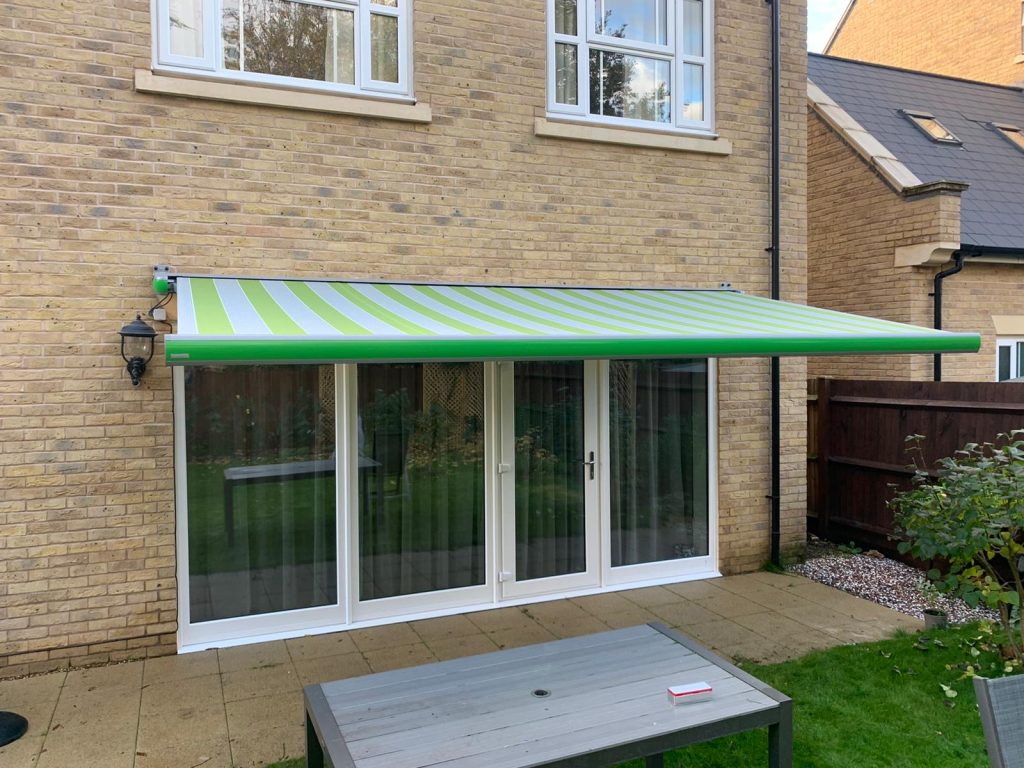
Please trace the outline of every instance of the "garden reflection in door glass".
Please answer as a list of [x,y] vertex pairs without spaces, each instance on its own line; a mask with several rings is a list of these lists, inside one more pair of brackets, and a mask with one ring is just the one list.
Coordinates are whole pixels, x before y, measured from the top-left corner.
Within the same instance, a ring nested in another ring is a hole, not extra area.
[[358,365],[359,561],[359,598],[367,600],[436,591],[483,584],[485,579],[483,365],[479,363],[411,363]]
[[705,360],[649,360],[610,362],[611,563],[613,567],[708,555],[707,364]]
[[337,604],[335,500],[334,366],[234,366],[221,368],[191,367],[185,370],[185,415],[190,612],[192,623]]

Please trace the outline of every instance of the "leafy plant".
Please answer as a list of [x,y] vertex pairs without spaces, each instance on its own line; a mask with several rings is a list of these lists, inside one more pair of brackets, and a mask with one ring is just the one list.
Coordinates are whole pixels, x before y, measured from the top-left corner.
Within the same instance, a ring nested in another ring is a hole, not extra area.
[[1008,639],[1008,650],[1018,666],[1024,662],[1024,629],[1021,625],[1020,611],[1024,593],[1024,448],[1024,429],[998,435],[995,443],[969,443],[951,457],[939,459],[935,473],[926,472],[922,459],[923,436],[914,435],[907,438],[916,469],[912,488],[899,493],[890,503],[895,512],[899,551],[924,560],[941,559],[946,565],[941,572],[935,568],[927,575],[942,590],[960,595],[971,607],[983,604],[997,612]]
[[841,543],[837,545],[837,548],[840,553],[847,555],[857,555],[862,553],[862,550],[855,542],[851,541],[847,544]]

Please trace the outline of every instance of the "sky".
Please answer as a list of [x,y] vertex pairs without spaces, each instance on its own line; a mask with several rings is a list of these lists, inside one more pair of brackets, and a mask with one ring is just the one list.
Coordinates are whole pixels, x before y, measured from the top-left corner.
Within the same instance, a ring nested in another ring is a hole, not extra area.
[[808,0],[808,50],[812,52],[820,52],[828,40],[835,26],[848,4],[848,0]]

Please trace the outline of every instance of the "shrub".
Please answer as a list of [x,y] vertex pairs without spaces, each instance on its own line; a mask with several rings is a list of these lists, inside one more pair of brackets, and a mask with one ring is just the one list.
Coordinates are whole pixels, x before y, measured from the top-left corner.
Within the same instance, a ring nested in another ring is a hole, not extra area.
[[1024,430],[1016,430],[1008,434],[1000,434],[994,443],[969,443],[951,457],[940,459],[934,472],[928,473],[921,462],[923,437],[915,434],[907,438],[917,468],[912,489],[899,492],[889,505],[894,509],[899,552],[909,552],[919,559],[944,561],[948,566],[928,574],[944,590],[958,594],[971,606],[984,604],[998,613],[1009,640],[1010,651],[1018,664],[1024,661],[1024,632],[1020,620],[1020,610],[1024,594],[1022,575],[1024,565]]

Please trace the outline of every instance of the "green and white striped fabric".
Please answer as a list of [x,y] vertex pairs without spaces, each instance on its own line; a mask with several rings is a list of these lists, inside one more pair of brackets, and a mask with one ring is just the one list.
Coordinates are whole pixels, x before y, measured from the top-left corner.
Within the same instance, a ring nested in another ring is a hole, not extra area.
[[666,357],[779,356],[974,351],[981,345],[978,334],[954,334],[762,298],[728,290],[692,290],[438,285],[177,277],[178,333],[166,337],[167,362],[175,364],[276,362],[337,362]]

